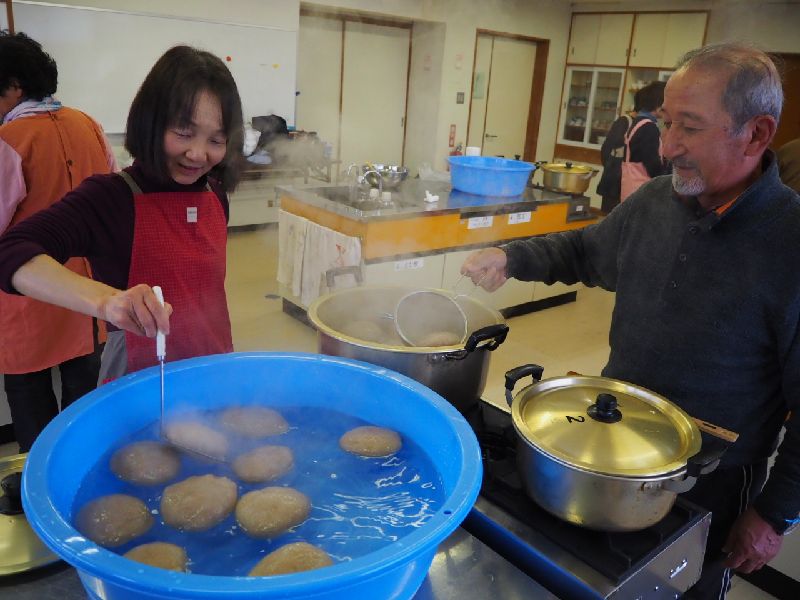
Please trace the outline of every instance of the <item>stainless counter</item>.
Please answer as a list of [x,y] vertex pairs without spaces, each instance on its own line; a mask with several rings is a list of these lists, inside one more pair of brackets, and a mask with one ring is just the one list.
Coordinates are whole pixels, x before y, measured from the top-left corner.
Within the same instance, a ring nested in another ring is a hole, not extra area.
[[[485,600],[491,598],[507,600],[518,600],[534,598],[538,600],[557,600],[557,598],[481,542],[459,527],[451,536],[440,545],[429,572],[414,600]],[[0,578],[0,597],[18,600],[86,600],[87,596],[74,569],[62,562],[55,565],[18,575]]]
[[[391,203],[383,205],[379,200],[359,199],[359,188],[348,186],[277,186],[278,196],[287,195],[312,206],[356,220],[367,221],[406,218],[428,214],[434,215],[454,213],[470,216],[535,211],[538,206],[545,204],[585,202],[588,210],[588,198],[553,192],[528,187],[523,194],[514,197],[480,196],[452,190],[449,183],[435,182],[414,179],[404,181],[397,190],[391,190]],[[436,202],[425,202],[426,190],[439,198]]]

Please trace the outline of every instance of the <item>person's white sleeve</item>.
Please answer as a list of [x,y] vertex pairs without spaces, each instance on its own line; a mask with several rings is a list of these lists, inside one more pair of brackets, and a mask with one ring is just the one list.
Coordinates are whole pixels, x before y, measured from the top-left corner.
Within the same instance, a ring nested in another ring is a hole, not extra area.
[[21,156],[4,140],[0,139],[0,233],[4,232],[8,227],[19,205],[27,194],[27,188],[24,180]]

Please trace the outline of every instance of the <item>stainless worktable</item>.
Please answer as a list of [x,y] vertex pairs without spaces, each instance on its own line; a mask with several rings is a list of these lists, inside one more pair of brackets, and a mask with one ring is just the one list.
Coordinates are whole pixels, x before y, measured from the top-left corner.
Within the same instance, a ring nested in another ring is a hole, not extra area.
[[[306,204],[359,221],[368,221],[412,218],[416,216],[456,213],[463,215],[480,214],[503,214],[516,212],[535,211],[539,205],[576,202],[576,198],[568,194],[527,187],[522,195],[512,197],[490,196],[479,196],[452,190],[449,183],[413,179],[404,181],[397,190],[391,190],[392,204],[383,205],[377,200],[358,201],[358,189],[344,185],[332,186],[276,186],[278,196],[290,196]],[[432,203],[425,201],[426,191],[438,197],[438,201]]]

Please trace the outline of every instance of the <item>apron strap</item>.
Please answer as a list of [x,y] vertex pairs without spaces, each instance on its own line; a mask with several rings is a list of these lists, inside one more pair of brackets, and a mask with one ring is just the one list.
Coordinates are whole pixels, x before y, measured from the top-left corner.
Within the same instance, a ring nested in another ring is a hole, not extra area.
[[142,190],[129,174],[123,170],[118,172],[118,175],[121,177],[131,190],[134,196],[142,195]]

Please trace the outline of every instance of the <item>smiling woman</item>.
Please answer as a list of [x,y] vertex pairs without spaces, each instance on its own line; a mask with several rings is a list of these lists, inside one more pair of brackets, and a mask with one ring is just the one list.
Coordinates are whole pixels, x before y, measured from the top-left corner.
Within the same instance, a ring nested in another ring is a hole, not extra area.
[[[0,289],[29,296],[109,321],[110,331],[103,357],[101,379],[109,379],[155,364],[154,344],[141,336],[153,337],[159,331],[170,334],[168,360],[232,351],[230,324],[224,286],[228,204],[226,192],[235,187],[243,132],[241,105],[234,79],[222,61],[210,53],[183,45],[168,50],[156,63],[140,87],[129,112],[125,146],[136,162],[119,174],[90,177],[55,206],[12,229],[0,239]],[[72,274],[58,263],[70,256],[86,256],[91,264],[94,280]],[[169,304],[161,306],[150,286],[160,285]]]

